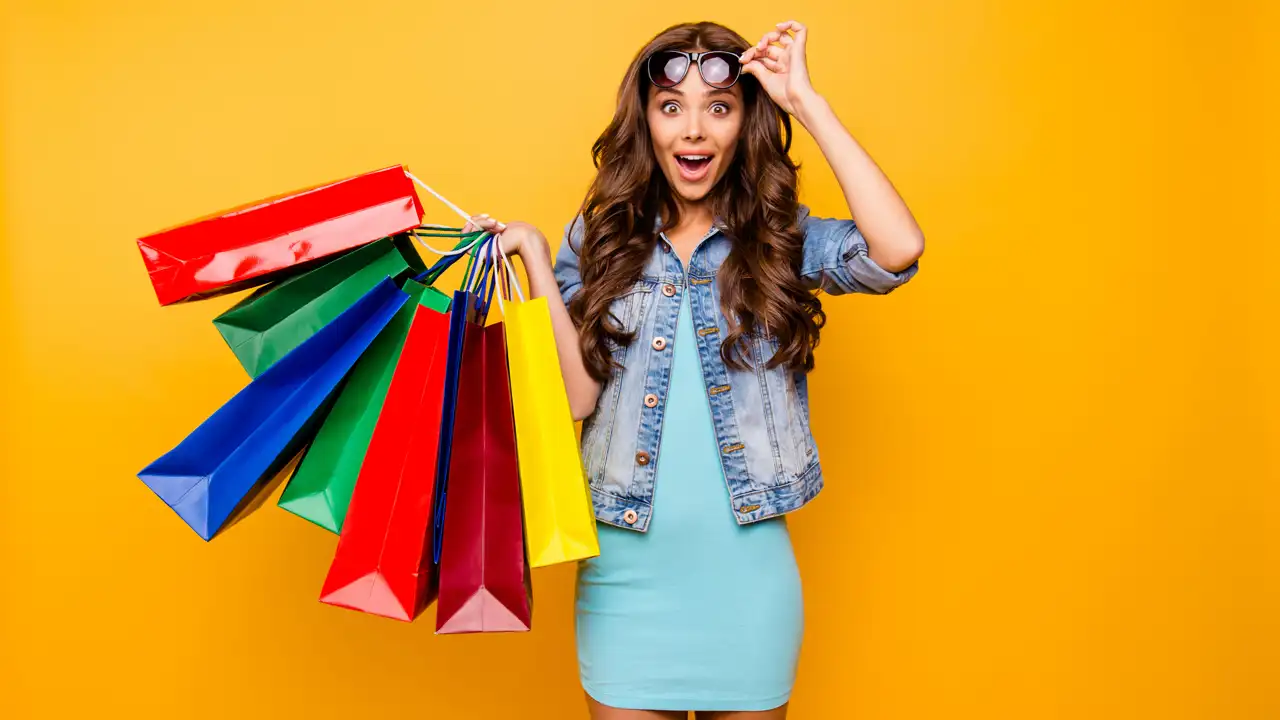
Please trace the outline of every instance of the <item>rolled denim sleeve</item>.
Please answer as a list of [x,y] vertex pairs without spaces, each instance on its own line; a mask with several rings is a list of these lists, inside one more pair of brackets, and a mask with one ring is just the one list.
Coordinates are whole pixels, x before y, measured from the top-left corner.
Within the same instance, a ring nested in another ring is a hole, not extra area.
[[580,215],[566,226],[563,239],[556,256],[554,266],[554,273],[563,301],[567,305],[575,294],[582,289],[582,281],[579,268],[579,258],[578,253],[582,244],[584,233],[584,220]]
[[809,214],[808,208],[800,206],[800,220],[804,241],[801,277],[810,287],[834,295],[857,293],[882,295],[890,292],[912,278],[918,272],[918,262],[899,272],[892,272],[882,268],[869,257],[867,242],[853,220],[820,218]]

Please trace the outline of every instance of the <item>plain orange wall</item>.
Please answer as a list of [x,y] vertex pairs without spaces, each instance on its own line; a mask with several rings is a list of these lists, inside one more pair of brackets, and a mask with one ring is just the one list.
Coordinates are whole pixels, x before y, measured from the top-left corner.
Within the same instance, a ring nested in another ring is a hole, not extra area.
[[[792,717],[803,720],[1280,718],[1280,394],[1277,387],[1277,146],[1275,10],[1258,3],[1062,1],[560,3],[231,0],[214,3],[7,0],[0,46],[0,280],[0,392],[0,717],[583,718],[572,640],[572,569],[537,571],[534,632],[509,636],[434,637],[431,613],[412,626],[321,605],[316,598],[336,539],[270,504],[210,545],[199,540],[133,476],[247,382],[209,321],[236,298],[159,309],[133,238],[236,203],[390,164],[405,163],[469,211],[531,220],[557,239],[592,174],[587,148],[609,118],[617,81],[636,47],[669,22],[713,17],[752,37],[789,16],[810,24],[813,79],[906,195],[930,239],[919,278],[888,298],[833,298],[813,380],[814,418],[829,488],[791,523],[805,582],[808,630]],[[809,137],[799,136],[804,199],[822,214],[843,213],[840,192]],[[617,643],[644,643],[643,626]]]

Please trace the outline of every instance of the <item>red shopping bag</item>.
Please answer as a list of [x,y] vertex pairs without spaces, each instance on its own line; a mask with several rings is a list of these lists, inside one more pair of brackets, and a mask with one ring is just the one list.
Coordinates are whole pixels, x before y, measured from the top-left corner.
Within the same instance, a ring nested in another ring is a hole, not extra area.
[[[485,327],[481,324],[466,324],[448,473],[448,493],[440,552],[437,633],[453,633],[527,631],[531,628],[532,592],[523,530],[522,507],[504,329],[501,322]],[[497,274],[490,260],[482,274],[481,287],[488,276],[496,284]],[[494,285],[490,284],[484,296],[491,299]]]
[[430,543],[448,336],[448,316],[424,306],[418,306],[357,479],[334,558],[321,591],[321,602],[410,622],[428,606],[434,597]]
[[402,166],[395,166],[258,202],[143,237],[137,242],[160,305],[192,300],[263,284],[282,271],[404,231],[421,224],[424,212],[410,177]]

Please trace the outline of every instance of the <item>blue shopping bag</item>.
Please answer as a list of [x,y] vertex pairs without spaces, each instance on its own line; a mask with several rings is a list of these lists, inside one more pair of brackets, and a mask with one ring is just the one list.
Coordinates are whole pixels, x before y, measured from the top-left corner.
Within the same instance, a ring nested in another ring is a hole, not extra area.
[[462,287],[454,293],[450,311],[445,383],[443,396],[441,429],[437,456],[436,489],[433,519],[432,558],[435,565],[440,563],[452,446],[458,394],[459,380],[461,374],[464,343],[469,327],[484,326],[492,296],[492,285],[486,289],[492,268],[487,243],[498,241],[492,236],[486,236],[477,244]]
[[328,324],[283,357],[236,394],[175,447],[142,470],[137,476],[183,519],[206,542],[308,442],[332,397],[352,366],[410,297],[388,276]]

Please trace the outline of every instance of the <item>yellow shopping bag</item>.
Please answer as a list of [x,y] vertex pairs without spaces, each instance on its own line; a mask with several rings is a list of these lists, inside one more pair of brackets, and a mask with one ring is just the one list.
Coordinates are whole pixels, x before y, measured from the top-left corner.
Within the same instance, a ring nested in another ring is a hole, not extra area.
[[[594,512],[558,358],[547,301],[544,297],[525,301],[506,257],[500,258],[503,278],[498,286],[511,285],[520,301],[516,303],[507,287],[499,287],[497,293],[504,320],[526,536],[531,569],[598,556],[600,552]],[[490,243],[491,252],[500,253],[499,241]]]

